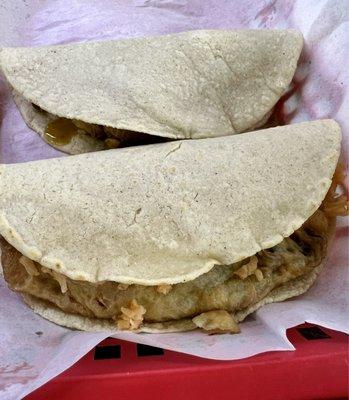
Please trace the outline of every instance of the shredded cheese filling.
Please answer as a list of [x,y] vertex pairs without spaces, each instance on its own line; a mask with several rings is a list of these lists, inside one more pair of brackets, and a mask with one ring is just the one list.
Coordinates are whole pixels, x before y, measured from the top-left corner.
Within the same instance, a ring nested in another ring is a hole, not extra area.
[[119,330],[134,330],[138,329],[141,325],[143,321],[143,317],[146,312],[146,310],[143,306],[139,305],[135,299],[133,299],[128,307],[121,307],[121,316],[117,320],[117,326]]

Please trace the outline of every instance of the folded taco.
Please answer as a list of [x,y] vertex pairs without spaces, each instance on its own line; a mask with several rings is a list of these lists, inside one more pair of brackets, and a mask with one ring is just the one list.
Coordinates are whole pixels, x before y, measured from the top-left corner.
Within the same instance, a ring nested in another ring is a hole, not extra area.
[[71,154],[141,143],[147,143],[166,139],[202,138],[228,135],[245,131],[263,125],[275,104],[291,82],[303,44],[302,34],[292,30],[249,30],[221,31],[210,30],[187,32],[163,36],[101,42],[93,42],[45,47],[21,48],[4,48],[0,50],[0,67],[13,90],[16,102],[27,124],[54,147]]
[[190,330],[198,327],[210,332],[239,332],[238,322],[263,305],[301,294],[314,282],[323,264],[337,216],[348,212],[345,196],[336,193],[336,187],[341,181],[341,171],[335,172],[340,150],[341,133],[338,124],[331,120],[322,120],[220,138],[173,142],[86,154],[64,158],[1,166],[0,185],[0,230],[4,276],[10,288],[21,293],[28,304],[43,317],[62,325],[84,330],[119,329],[150,332]]

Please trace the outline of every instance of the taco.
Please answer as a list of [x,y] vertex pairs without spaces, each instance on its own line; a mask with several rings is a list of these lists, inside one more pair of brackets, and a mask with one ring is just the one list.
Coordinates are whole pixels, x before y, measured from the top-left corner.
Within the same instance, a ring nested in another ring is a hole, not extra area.
[[172,139],[205,138],[229,135],[251,130],[266,123],[273,107],[288,87],[294,74],[303,43],[302,34],[292,30],[245,30],[227,31],[210,30],[188,32],[161,36],[112,41],[92,42],[44,47],[20,48],[4,48],[0,50],[0,67],[13,90],[15,100],[27,124],[50,144],[62,151],[73,154],[144,143],[150,143]]
[[347,213],[348,205],[345,196],[335,192],[342,179],[341,171],[335,172],[340,150],[341,133],[338,124],[331,120],[321,120],[226,137],[166,143],[92,153],[56,159],[0,166],[0,230],[4,276],[10,288],[21,293],[28,304],[42,316],[61,325],[86,330],[174,331],[201,328],[209,332],[239,332],[238,323],[262,305],[301,294],[309,288],[319,273],[325,260],[336,217]]

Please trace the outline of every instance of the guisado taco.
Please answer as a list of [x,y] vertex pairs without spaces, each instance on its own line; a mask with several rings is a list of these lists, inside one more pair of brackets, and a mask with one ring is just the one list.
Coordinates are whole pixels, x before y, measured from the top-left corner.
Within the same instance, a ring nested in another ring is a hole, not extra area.
[[0,230],[4,276],[10,288],[20,293],[33,310],[48,319],[62,325],[83,330],[127,330],[151,332],[178,331],[199,328],[209,332],[239,332],[238,324],[247,315],[265,304],[286,299],[304,292],[312,285],[322,267],[334,228],[336,216],[347,214],[347,199],[335,191],[342,178],[340,171],[335,172],[340,151],[341,133],[339,125],[334,120],[321,120],[226,137],[173,142],[92,153],[63,158],[0,166]]
[[13,90],[16,102],[26,123],[49,143],[60,150],[73,154],[128,145],[170,139],[204,138],[250,131],[266,122],[274,105],[286,90],[292,80],[303,44],[302,33],[291,30],[243,30],[229,31],[207,30],[152,37],[29,48],[0,48],[0,68]]

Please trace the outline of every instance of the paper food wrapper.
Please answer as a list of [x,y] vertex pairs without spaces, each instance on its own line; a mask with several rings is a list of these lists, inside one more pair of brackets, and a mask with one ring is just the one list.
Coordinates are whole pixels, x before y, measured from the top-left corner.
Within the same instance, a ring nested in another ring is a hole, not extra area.
[[[3,0],[0,9],[0,46],[31,46],[165,34],[195,29],[278,28],[293,28],[303,31],[305,45],[296,75],[293,89],[277,107],[279,122],[287,123],[324,118],[334,118],[341,124],[344,136],[343,147],[344,162],[348,160],[349,111],[349,3],[345,0],[294,0],[252,0],[248,2],[225,0],[135,0],[103,1],[34,0],[27,2],[16,0]],[[214,359],[237,359],[272,350],[293,350],[285,335],[285,329],[307,321],[334,329],[348,332],[348,299],[346,294],[348,286],[348,219],[342,219],[326,266],[316,283],[306,294],[282,303],[267,305],[249,317],[241,326],[242,332],[238,335],[219,335],[209,336],[199,332],[168,334],[145,334],[119,333],[118,338]],[[55,325],[32,313],[17,294],[10,292],[0,276],[0,399],[19,399],[65,370],[109,334],[72,331]],[[8,163],[64,156],[46,144],[25,125],[4,83],[0,81],[0,111],[2,118],[0,130],[0,162]]]

